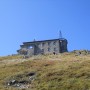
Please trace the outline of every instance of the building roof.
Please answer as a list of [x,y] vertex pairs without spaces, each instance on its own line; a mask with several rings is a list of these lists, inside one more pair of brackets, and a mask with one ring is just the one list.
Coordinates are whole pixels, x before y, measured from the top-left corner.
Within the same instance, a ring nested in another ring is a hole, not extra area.
[[34,41],[36,40],[28,42],[23,42],[23,44],[33,43],[38,42],[44,42],[53,41],[62,40],[62,41],[67,39],[64,38],[61,38],[57,39],[52,39],[46,40]]

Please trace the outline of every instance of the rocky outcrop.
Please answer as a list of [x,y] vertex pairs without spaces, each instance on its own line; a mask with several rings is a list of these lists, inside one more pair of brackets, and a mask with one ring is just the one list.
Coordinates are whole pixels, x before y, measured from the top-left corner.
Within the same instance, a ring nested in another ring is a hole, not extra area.
[[35,80],[36,74],[35,72],[31,72],[23,75],[22,73],[22,75],[18,75],[13,78],[10,78],[10,80],[8,80],[6,85],[9,87],[13,87],[21,89],[30,88],[31,87],[31,83]]

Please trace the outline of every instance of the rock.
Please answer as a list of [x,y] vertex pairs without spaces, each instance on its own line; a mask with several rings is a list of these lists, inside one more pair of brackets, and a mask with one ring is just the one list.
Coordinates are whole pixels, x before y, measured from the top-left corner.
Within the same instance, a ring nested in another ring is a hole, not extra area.
[[22,85],[21,84],[20,89],[25,89],[29,87],[26,85]]
[[[32,72],[28,73],[22,74],[15,76],[16,80],[14,78],[12,81],[12,79],[8,81],[7,85],[11,87],[14,87],[20,89],[24,89],[29,88],[33,80],[35,80],[36,74],[35,72]],[[29,85],[29,86],[28,87],[28,85]]]
[[34,77],[30,77],[29,80],[32,81],[34,80]]
[[10,83],[6,84],[9,86],[10,86]]
[[20,87],[20,84],[16,84],[17,87]]
[[35,72],[31,72],[26,75],[27,76],[34,76],[35,74]]
[[28,84],[28,81],[23,80],[18,82],[21,84]]
[[18,82],[15,80],[10,80],[12,81],[8,82],[8,86],[10,86],[16,84]]
[[16,81],[17,80],[12,80],[12,83],[15,83]]

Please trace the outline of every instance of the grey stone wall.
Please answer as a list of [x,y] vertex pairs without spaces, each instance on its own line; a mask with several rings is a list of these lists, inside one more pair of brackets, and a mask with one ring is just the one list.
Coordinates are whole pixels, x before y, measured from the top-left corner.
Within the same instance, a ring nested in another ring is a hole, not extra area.
[[40,49],[37,49],[37,52],[41,53],[41,52],[45,54],[49,53],[53,53],[54,52],[59,53],[59,41],[58,40],[56,41],[51,41],[43,42],[39,43],[37,47]]

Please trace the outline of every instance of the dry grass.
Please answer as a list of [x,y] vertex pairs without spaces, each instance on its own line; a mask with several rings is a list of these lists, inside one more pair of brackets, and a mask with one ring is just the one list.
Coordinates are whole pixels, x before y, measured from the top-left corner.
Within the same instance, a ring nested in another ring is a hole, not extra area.
[[[19,62],[14,64],[14,62],[7,65],[2,65],[0,68],[0,90],[19,90],[16,88],[10,87],[6,87],[5,82],[6,84],[6,81],[13,77],[16,78],[17,75],[24,75],[25,73],[32,72],[36,72],[36,78],[32,83],[32,87],[31,85],[32,90],[90,90],[90,55],[83,55],[75,56],[75,54],[71,53],[63,53],[65,54],[51,55],[41,55],[32,57],[28,59],[24,60],[24,62],[20,61]],[[17,59],[13,57],[12,56],[11,60]],[[7,60],[10,60],[10,56],[9,59],[4,58]],[[29,90],[31,89],[27,89],[25,90]],[[25,76],[24,80],[26,78]],[[19,57],[21,56],[16,56]],[[2,60],[4,60],[3,58]]]
[[15,56],[12,55],[10,56],[6,56],[0,57],[0,61],[4,60],[8,60],[17,59],[19,59],[23,57],[19,55],[13,55]]

